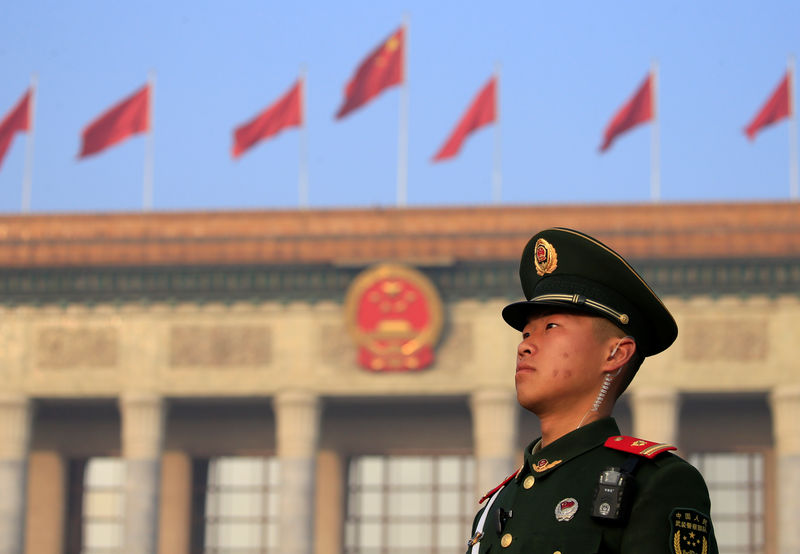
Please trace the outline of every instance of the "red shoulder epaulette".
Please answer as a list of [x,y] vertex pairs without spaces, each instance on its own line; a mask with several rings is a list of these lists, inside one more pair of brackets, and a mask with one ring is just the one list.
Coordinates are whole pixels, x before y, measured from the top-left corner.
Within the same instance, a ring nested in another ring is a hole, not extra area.
[[515,478],[519,471],[520,470],[516,470],[509,476],[500,484],[496,487],[488,492],[479,500],[479,504],[482,503],[507,484],[513,479]]
[[605,441],[604,446],[613,449],[641,456],[650,459],[664,452],[672,450],[677,450],[677,447],[669,444],[649,441],[628,436],[612,436]]

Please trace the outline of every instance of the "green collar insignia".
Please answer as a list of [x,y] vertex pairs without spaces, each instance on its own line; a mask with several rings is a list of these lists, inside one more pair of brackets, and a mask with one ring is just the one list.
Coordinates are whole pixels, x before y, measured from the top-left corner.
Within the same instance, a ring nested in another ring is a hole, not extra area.
[[591,423],[567,434],[543,448],[535,449],[534,446],[538,443],[539,439],[530,444],[525,451],[523,469],[518,475],[533,473],[537,479],[548,474],[556,469],[562,464],[577,456],[591,449],[602,445],[608,437],[619,434],[619,429],[614,419],[609,417]]

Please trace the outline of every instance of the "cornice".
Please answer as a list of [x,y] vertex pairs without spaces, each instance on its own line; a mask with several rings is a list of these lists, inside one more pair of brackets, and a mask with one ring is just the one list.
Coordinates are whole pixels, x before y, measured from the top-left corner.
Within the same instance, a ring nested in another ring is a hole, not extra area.
[[[290,265],[192,266],[0,269],[0,303],[7,305],[23,305],[123,302],[174,302],[297,301],[317,302],[324,300],[341,302],[351,282],[367,265],[302,264]],[[634,266],[660,295],[696,296],[707,295],[800,294],[800,258],[771,258],[767,259],[659,260],[633,260]],[[516,262],[494,262],[419,264],[413,265],[430,278],[445,301],[494,298],[517,299],[521,296]]]

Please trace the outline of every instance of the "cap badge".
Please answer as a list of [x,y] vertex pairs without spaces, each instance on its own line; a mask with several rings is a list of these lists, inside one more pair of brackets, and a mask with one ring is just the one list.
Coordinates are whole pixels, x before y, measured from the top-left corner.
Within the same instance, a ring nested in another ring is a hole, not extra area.
[[555,510],[555,514],[557,521],[563,521],[561,522],[570,521],[574,516],[578,509],[578,503],[576,499],[570,497],[564,499],[557,504]]
[[542,238],[539,238],[535,244],[534,255],[534,262],[537,274],[540,276],[551,273],[557,268],[557,254],[555,249],[549,242]]

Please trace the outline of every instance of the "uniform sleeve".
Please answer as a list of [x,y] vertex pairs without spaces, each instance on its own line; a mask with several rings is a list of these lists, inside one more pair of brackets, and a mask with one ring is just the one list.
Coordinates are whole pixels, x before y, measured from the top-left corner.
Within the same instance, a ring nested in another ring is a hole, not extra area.
[[692,466],[686,463],[673,463],[657,469],[648,480],[641,485],[632,509],[628,524],[623,533],[621,548],[622,554],[685,554],[690,551],[706,554],[719,554],[710,517],[710,501],[706,485],[700,473]]

